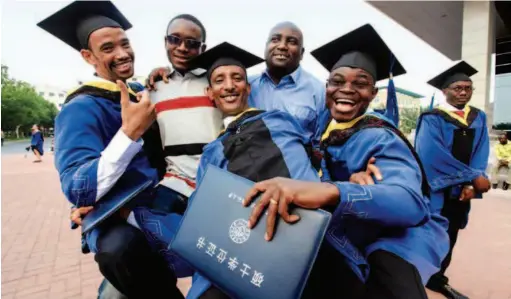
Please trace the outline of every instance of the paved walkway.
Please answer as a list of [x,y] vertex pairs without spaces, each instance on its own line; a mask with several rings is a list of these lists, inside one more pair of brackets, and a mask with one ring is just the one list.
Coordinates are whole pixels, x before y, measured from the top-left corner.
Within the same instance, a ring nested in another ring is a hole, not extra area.
[[[81,255],[79,230],[69,230],[69,206],[61,192],[57,174],[53,164],[52,154],[44,156],[44,162],[39,164],[32,163],[31,157],[25,158],[21,155],[2,156],[2,242],[1,246],[2,280],[1,294],[3,299],[20,298],[46,299],[73,298],[95,299],[101,278],[92,255]],[[474,202],[469,228],[461,234],[452,267],[449,272],[453,284],[472,298],[479,299],[511,299],[511,192],[493,191],[485,200]],[[189,280],[181,280],[180,285],[184,292],[189,284]],[[433,295],[429,298],[442,298],[442,296]]]

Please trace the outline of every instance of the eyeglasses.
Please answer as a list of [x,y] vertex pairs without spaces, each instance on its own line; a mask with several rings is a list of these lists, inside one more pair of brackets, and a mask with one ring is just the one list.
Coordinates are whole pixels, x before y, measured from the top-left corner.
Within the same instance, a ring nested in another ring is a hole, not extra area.
[[[327,79],[327,83],[328,87],[337,88],[344,88],[347,83],[348,82],[332,79]],[[355,81],[350,83],[353,88],[359,90],[365,89],[373,86],[373,85],[367,82],[363,82]]]
[[203,42],[199,41],[192,39],[183,39],[177,36],[173,35],[169,35],[165,37],[169,43],[173,45],[179,46],[183,41],[184,43],[186,48],[191,49],[198,49],[202,46]]
[[457,93],[460,93],[462,91],[469,92],[473,92],[475,89],[475,87],[469,86],[456,86],[449,88]]

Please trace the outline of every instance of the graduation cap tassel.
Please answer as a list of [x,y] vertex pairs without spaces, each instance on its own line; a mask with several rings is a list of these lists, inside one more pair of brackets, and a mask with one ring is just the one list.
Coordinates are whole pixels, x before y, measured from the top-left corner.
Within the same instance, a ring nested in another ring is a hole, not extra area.
[[391,81],[393,78],[393,71],[395,60],[395,56],[391,53],[390,61],[389,78]]
[[396,127],[399,126],[399,112],[398,108],[397,97],[395,87],[393,80],[392,71],[395,60],[394,56],[392,54],[391,56],[390,71],[390,75],[387,90],[387,98],[386,107],[384,115],[393,122]]
[[434,106],[434,104],[435,92],[434,92],[431,99],[430,103],[429,110],[432,110]]

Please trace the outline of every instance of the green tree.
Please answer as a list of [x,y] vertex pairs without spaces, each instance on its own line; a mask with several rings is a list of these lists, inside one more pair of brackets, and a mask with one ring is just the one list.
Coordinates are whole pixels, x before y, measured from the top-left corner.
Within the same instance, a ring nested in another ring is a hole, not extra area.
[[493,126],[494,129],[499,130],[511,130],[511,123],[500,123],[498,124]]
[[47,101],[37,93],[33,86],[26,82],[17,80],[13,78],[9,77],[7,66],[2,65],[1,69],[2,83],[1,95],[2,99],[1,106],[1,111],[2,121],[1,119],[2,130],[7,131],[15,131],[18,138],[20,130],[24,131],[28,131],[33,124],[40,124],[46,127],[53,127],[54,119],[58,112],[54,104]]
[[417,120],[420,114],[420,110],[418,109],[412,109],[406,108],[408,109],[402,109],[400,112],[400,129],[403,133],[408,134],[414,129],[416,128]]
[[419,115],[428,110],[428,108],[424,107],[420,107],[420,109],[416,109],[406,108],[400,110],[400,123],[399,127],[402,132],[406,134],[410,134],[412,130],[416,128]]

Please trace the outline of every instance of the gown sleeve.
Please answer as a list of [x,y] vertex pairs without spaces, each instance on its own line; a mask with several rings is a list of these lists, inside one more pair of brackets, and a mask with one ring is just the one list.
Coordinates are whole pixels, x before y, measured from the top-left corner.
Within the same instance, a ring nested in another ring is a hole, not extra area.
[[55,165],[58,171],[63,192],[72,205],[78,207],[91,206],[112,187],[122,174],[131,160],[141,148],[140,144],[132,141],[120,131],[116,135],[109,144],[105,144],[104,137],[100,127],[106,123],[98,108],[90,98],[84,96],[75,98],[63,108],[56,119],[55,128],[57,135],[55,139]]
[[484,173],[484,171],[474,168],[463,163],[455,158],[445,144],[442,135],[442,126],[438,117],[431,115],[422,116],[417,127],[415,143],[415,148],[424,166],[427,177],[432,191],[436,192],[450,186],[462,184],[471,181]]
[[[351,137],[345,145],[344,154],[349,153],[349,158],[345,166],[336,167],[348,167],[350,175],[363,170],[368,160],[372,157],[376,158],[376,165],[382,173],[383,181],[375,181],[375,185],[360,185],[348,182],[335,181],[330,183],[335,184],[339,190],[340,196],[340,201],[333,214],[333,220],[337,221],[344,217],[354,217],[378,223],[383,226],[396,227],[411,227],[420,225],[429,219],[429,210],[427,201],[422,192],[422,178],[420,168],[408,146],[395,134],[385,129],[377,128],[363,130]],[[335,157],[335,151],[333,159],[340,160],[344,157]]]

